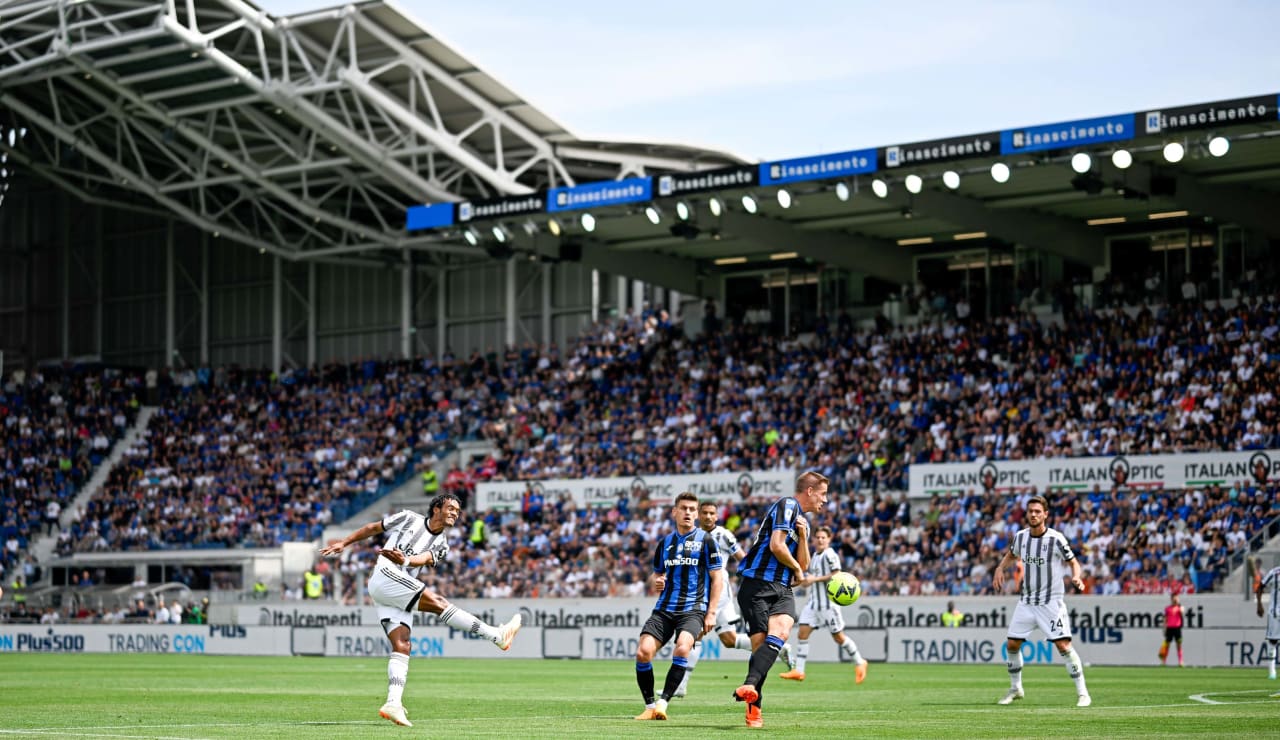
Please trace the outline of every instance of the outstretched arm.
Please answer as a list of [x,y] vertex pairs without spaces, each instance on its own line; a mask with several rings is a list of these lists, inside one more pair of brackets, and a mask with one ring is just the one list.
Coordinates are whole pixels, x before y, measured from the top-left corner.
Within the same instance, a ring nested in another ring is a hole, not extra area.
[[374,535],[384,533],[382,521],[378,520],[365,525],[349,535],[341,541],[328,546],[322,549],[320,553],[322,556],[329,557],[340,554],[347,547]]
[[1004,574],[1007,568],[1015,564],[1020,558],[1011,550],[1006,552],[1004,556],[996,568],[993,574],[993,587],[1000,590],[1003,586],[1005,578]]

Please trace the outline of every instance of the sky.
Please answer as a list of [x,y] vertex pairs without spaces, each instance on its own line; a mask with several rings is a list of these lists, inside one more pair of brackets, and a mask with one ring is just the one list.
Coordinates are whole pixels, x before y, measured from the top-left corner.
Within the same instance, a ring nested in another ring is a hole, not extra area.
[[[649,0],[641,3],[604,0],[464,0],[392,0],[408,16],[581,139],[685,144],[731,153],[754,162],[905,143],[1031,125],[1280,92],[1280,55],[1273,38],[1280,21],[1280,3],[1273,0],[1074,0],[871,0],[764,2],[757,0]],[[284,15],[334,6],[333,0],[257,0],[269,14]]]

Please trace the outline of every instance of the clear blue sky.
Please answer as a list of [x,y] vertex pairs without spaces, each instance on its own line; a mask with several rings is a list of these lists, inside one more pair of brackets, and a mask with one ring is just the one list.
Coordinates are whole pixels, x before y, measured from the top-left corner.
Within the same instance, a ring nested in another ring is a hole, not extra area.
[[[471,0],[397,0],[400,9],[580,138],[682,143],[725,150],[750,159],[779,159],[1280,91],[1280,57],[1274,37],[1280,25],[1280,0],[1121,0],[875,1],[650,0],[646,2]],[[327,0],[258,0],[272,14],[288,14],[334,6]]]

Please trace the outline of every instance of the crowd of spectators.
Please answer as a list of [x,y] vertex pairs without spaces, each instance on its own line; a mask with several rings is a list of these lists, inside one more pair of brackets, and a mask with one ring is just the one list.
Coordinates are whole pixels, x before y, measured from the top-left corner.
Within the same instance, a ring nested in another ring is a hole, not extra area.
[[[1280,487],[1244,483],[1180,490],[1141,491],[1123,488],[1051,495],[1051,526],[1064,533],[1081,561],[1088,594],[1191,593],[1213,589],[1217,581],[1247,556],[1253,537],[1280,535]],[[462,520],[450,531],[451,559],[439,568],[422,572],[429,585],[452,597],[602,597],[643,595],[651,568],[652,546],[672,528],[667,506],[621,498],[613,508],[576,509],[566,501],[551,502],[533,515],[516,510],[484,512],[484,537],[472,542],[470,523]],[[864,592],[873,595],[992,595],[992,572],[1022,523],[1029,491],[1014,495],[969,494],[912,501],[903,493],[850,493],[835,497],[826,511],[812,518],[814,526],[830,526],[844,567],[860,577]],[[344,553],[337,569],[343,575],[342,601],[361,604],[364,584],[379,547],[370,541]],[[720,521],[748,548],[768,502],[752,500],[720,506]]]
[[[858,329],[846,315],[820,320],[814,333],[788,338],[709,318],[700,334],[690,337],[663,312],[647,309],[591,327],[566,347],[527,345],[496,353],[388,362],[368,361],[274,374],[230,369],[181,373],[139,444],[115,467],[102,491],[59,536],[59,552],[176,547],[274,546],[283,541],[317,539],[326,524],[346,518],[357,495],[374,495],[409,472],[414,457],[434,445],[480,436],[493,442],[496,453],[444,476],[443,487],[463,494],[478,481],[813,469],[830,476],[842,518],[871,506],[836,524],[841,551],[872,592],[983,591],[988,547],[995,553],[1017,511],[1003,497],[940,499],[889,526],[880,509],[901,510],[910,464],[941,462],[1280,448],[1280,418],[1276,402],[1280,302],[1254,297],[1232,304],[1194,302],[1098,310],[1069,305],[1059,321],[1018,309],[988,322],[940,310],[919,324]],[[663,513],[638,501],[619,509],[577,512],[549,505],[547,524],[494,515],[488,547],[473,549],[451,569],[512,568],[493,579],[460,579],[447,590],[482,589],[544,595],[601,595],[642,588],[647,542],[667,524]],[[1082,516],[1080,545],[1101,537],[1103,554],[1090,560],[1097,590],[1136,589],[1143,579],[1203,587],[1202,575],[1219,573],[1220,551],[1274,509],[1274,491],[1232,490],[1227,528],[1192,522],[1208,512],[1195,508],[1175,527],[1169,513],[1187,495],[1218,503],[1221,492],[1110,493],[1082,498],[1068,513]],[[747,533],[757,508],[743,504],[740,530]],[[1192,558],[1176,532],[1196,540]],[[362,568],[360,553],[345,567]]]
[[27,547],[32,539],[41,534],[58,532],[60,515],[135,418],[143,383],[142,374],[108,369],[81,367],[52,367],[29,373],[20,370],[10,374],[0,389],[0,543],[0,584],[10,587],[32,581],[39,571]]

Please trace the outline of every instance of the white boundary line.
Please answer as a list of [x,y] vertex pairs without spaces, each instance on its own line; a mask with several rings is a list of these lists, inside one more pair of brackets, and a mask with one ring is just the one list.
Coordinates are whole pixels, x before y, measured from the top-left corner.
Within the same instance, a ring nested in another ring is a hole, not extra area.
[[1257,689],[1253,690],[1245,690],[1214,692],[1207,692],[1188,696],[1190,700],[1209,705],[1224,705],[1250,703],[1259,703],[1254,701],[1242,702],[1218,701],[1206,698],[1212,696],[1232,696],[1244,694],[1272,693],[1270,689]]

